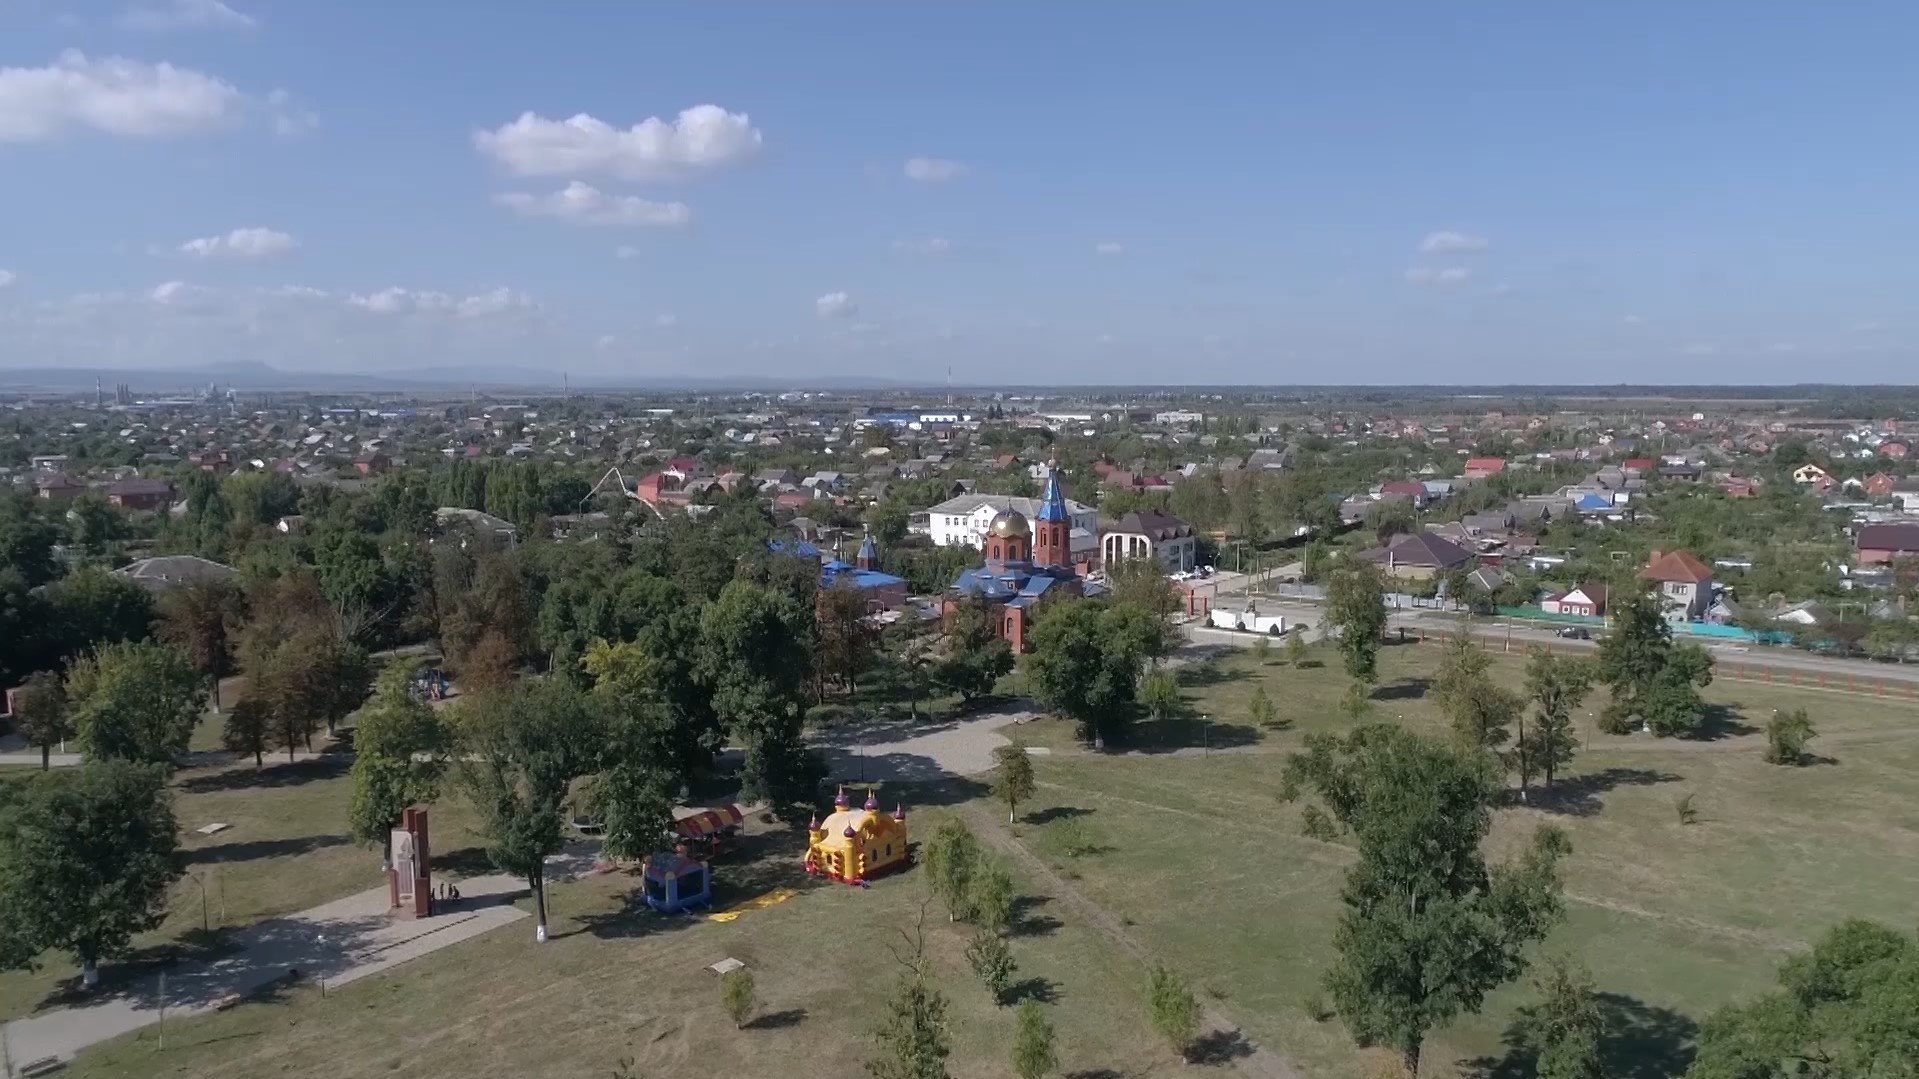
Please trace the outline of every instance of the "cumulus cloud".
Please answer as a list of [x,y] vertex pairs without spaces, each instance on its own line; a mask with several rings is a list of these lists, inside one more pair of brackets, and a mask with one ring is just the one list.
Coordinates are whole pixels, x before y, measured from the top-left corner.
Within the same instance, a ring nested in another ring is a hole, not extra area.
[[1093,250],[1097,254],[1103,256],[1116,256],[1122,254],[1124,250],[1123,245],[1116,241],[1103,241],[1095,245]]
[[1450,267],[1413,267],[1406,271],[1406,279],[1413,284],[1426,285],[1451,285],[1463,283],[1471,277],[1472,273],[1470,267],[1458,266]]
[[227,234],[193,239],[182,244],[179,249],[182,253],[201,258],[224,258],[240,260],[252,260],[268,258],[286,253],[297,247],[296,239],[287,233],[264,227],[238,228]]
[[848,293],[842,290],[828,293],[821,296],[816,300],[816,311],[821,318],[837,318],[850,317],[857,312],[857,306]]
[[944,254],[950,250],[950,242],[942,237],[934,236],[916,239],[905,239],[894,241],[894,250],[915,254],[932,255]]
[[114,57],[93,59],[76,50],[67,50],[48,66],[36,68],[0,67],[0,143],[41,141],[78,128],[124,137],[167,138],[209,131],[239,121],[248,102],[240,90],[222,79],[190,69]]
[[13,271],[5,269],[0,269],[0,290],[6,289],[16,284],[19,279],[17,274]]
[[410,313],[448,313],[463,318],[477,318],[521,310],[531,310],[536,306],[531,298],[522,293],[503,287],[464,297],[456,297],[441,291],[418,291],[397,287],[391,287],[371,294],[349,296],[346,302],[350,306],[378,314],[391,315]]
[[690,209],[682,202],[655,202],[635,196],[611,196],[583,182],[573,181],[562,190],[543,195],[512,193],[495,196],[495,203],[525,217],[547,217],[574,224],[613,227],[671,227],[685,225],[691,218]]
[[169,0],[169,2],[148,4],[131,7],[121,13],[117,21],[122,28],[143,31],[205,30],[245,30],[257,27],[258,20],[218,0]]
[[905,161],[903,168],[904,176],[919,182],[932,183],[946,182],[957,178],[967,172],[964,163],[955,160],[916,156]]
[[629,180],[673,179],[751,159],[761,148],[762,136],[745,113],[733,113],[717,105],[703,104],[684,110],[671,123],[654,116],[623,130],[585,113],[563,120],[545,118],[530,111],[496,129],[476,131],[473,138],[477,151],[515,174],[533,176],[602,173]]
[[1483,251],[1488,248],[1489,242],[1483,237],[1456,231],[1442,230],[1429,233],[1419,245],[1419,252],[1429,254],[1457,254]]

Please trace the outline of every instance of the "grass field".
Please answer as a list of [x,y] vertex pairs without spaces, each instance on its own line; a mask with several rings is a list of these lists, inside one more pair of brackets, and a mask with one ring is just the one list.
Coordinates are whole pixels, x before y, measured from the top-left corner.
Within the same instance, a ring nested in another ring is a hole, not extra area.
[[[1681,741],[1593,733],[1558,792],[1499,812],[1490,844],[1495,859],[1519,848],[1537,823],[1552,821],[1569,831],[1575,850],[1566,867],[1569,918],[1544,949],[1572,954],[1592,968],[1615,1025],[1609,1075],[1669,1075],[1683,1062],[1694,1023],[1722,1002],[1770,987],[1777,963],[1845,915],[1862,915],[1904,926],[1919,877],[1919,814],[1910,777],[1919,766],[1919,708],[1864,698],[1721,682],[1706,691],[1717,710],[1712,738]],[[1197,722],[1143,732],[1148,749],[1100,756],[1078,750],[1063,723],[1029,724],[1021,737],[1054,750],[1039,762],[1043,801],[1033,812],[1052,821],[1034,836],[1034,848],[1070,870],[1096,901],[1135,923],[1152,947],[1225,996],[1252,1034],[1291,1053],[1313,1075],[1361,1074],[1341,1025],[1311,1022],[1301,1005],[1325,969],[1348,850],[1301,836],[1297,809],[1277,799],[1283,754],[1299,746],[1305,732],[1345,726],[1334,707],[1346,681],[1335,665],[1298,670],[1240,655],[1188,674],[1190,706],[1213,720],[1203,740]],[[1372,719],[1437,732],[1444,723],[1425,692],[1442,652],[1437,646],[1387,648]],[[1500,1055],[1502,1031],[1527,995],[1524,986],[1505,989],[1429,1048],[1429,1075],[1471,1074],[1467,1061]],[[1758,728],[1773,708],[1805,706],[1819,726],[1821,763],[1798,769],[1766,765]],[[1265,686],[1281,729],[1255,731],[1244,719],[1253,685]],[[1066,859],[1046,832],[1075,828],[1100,853]],[[1689,792],[1701,813],[1696,825],[1680,825],[1674,801]],[[1495,675],[1516,685],[1521,664],[1501,657]]]
[[[920,916],[923,884],[915,871],[882,880],[865,890],[813,882],[798,873],[798,836],[787,832],[764,836],[716,870],[717,909],[738,909],[771,888],[796,887],[794,897],[721,924],[702,917],[665,917],[625,908],[636,882],[624,874],[591,878],[551,889],[554,940],[537,946],[525,921],[322,996],[310,987],[169,1028],[164,1052],[153,1028],[82,1053],[67,1074],[92,1077],[299,1075],[324,1078],[402,1073],[427,1077],[610,1075],[621,1059],[634,1060],[634,1075],[717,1074],[741,1078],[860,1074],[880,1007],[900,969],[895,954]],[[1013,941],[1021,992],[1051,1003],[1066,1074],[1172,1076],[1186,1069],[1146,1031],[1140,967],[1084,927],[1055,916],[1050,897],[1028,894]],[[951,927],[936,904],[926,910],[925,939],[935,982],[948,997],[955,1077],[1006,1075],[1013,1011],[994,1006],[964,963],[965,927]],[[754,970],[760,1009],[747,1030],[735,1030],[719,1006],[717,979],[703,968],[730,955]],[[940,810],[926,810],[910,822],[921,836],[936,824]]]

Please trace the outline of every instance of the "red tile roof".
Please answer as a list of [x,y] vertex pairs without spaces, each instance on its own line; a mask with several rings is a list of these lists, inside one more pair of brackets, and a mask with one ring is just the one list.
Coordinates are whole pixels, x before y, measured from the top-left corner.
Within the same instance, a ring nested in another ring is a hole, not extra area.
[[1694,556],[1684,550],[1675,550],[1662,553],[1655,552],[1648,565],[1639,575],[1642,580],[1665,582],[1700,583],[1711,580],[1712,572],[1706,565]]

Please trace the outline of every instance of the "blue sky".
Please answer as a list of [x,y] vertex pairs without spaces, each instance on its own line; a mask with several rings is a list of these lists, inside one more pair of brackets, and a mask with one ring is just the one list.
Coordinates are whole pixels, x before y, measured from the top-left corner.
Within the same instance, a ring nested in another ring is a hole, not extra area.
[[642,4],[328,0],[0,0],[0,329],[0,365],[183,366],[239,360],[326,371],[498,365],[596,375],[873,375],[966,381],[1323,382],[1911,381],[1919,335],[1919,138],[1918,7],[1904,3],[1369,4]]

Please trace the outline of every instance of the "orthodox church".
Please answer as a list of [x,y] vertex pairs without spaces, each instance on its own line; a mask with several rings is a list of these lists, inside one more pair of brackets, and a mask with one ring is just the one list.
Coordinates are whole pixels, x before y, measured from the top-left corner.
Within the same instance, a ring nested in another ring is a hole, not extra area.
[[1072,565],[1071,522],[1055,471],[1051,471],[1032,521],[1010,507],[994,516],[985,531],[983,565],[962,571],[951,587],[945,607],[949,612],[961,600],[977,597],[987,601],[997,635],[1008,642],[1016,653],[1025,651],[1035,605],[1045,597],[1078,596],[1100,590],[1083,582]]

